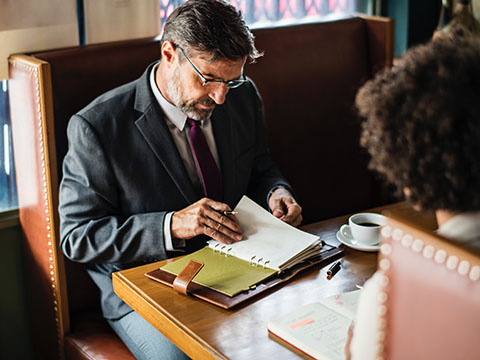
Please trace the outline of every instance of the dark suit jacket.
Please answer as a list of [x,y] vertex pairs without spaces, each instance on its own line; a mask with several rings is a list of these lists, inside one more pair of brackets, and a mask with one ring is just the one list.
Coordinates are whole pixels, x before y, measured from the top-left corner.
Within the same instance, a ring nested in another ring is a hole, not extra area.
[[[113,293],[111,277],[112,272],[143,263],[168,258],[170,254],[165,251],[163,224],[166,213],[184,208],[203,197],[192,185],[165,121],[164,116],[150,88],[149,77],[152,64],[140,79],[105,93],[71,118],[68,128],[69,149],[63,163],[63,177],[59,190],[60,204],[59,209],[60,217],[61,247],[66,256],[72,260],[87,264],[87,270],[101,290],[103,312],[106,318],[115,319],[132,310]],[[253,83],[250,81],[236,89],[231,89],[224,104],[217,107],[212,115],[212,124],[219,155],[224,187],[224,202],[233,208],[245,193],[265,207],[268,190],[277,185],[289,186],[269,158],[264,125],[262,102]]]

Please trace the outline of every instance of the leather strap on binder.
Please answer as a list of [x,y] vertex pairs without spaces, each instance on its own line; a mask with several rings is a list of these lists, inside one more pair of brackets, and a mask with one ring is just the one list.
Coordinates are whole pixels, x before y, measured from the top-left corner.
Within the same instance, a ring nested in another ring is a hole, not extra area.
[[193,279],[201,269],[204,265],[204,264],[195,260],[191,260],[178,275],[173,282],[172,286],[174,290],[182,294],[187,295],[188,286]]

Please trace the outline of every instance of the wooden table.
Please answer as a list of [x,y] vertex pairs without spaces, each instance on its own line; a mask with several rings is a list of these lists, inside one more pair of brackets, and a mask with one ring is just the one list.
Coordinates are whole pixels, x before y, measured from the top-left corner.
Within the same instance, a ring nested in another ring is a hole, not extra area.
[[[362,285],[376,270],[377,254],[358,251],[346,247],[342,256],[342,269],[329,281],[326,277],[326,271],[333,260],[318,265],[301,273],[291,281],[229,311],[197,299],[178,294],[170,288],[147,278],[144,274],[161,266],[170,260],[150,264],[118,272],[113,274],[113,284],[115,292],[129,305],[193,359],[229,358],[234,359],[297,359],[305,355],[278,342],[268,336],[267,323],[270,318],[293,311],[301,305],[316,302],[325,297],[357,289],[355,285]],[[370,210],[376,212],[391,213],[432,230],[437,227],[433,215],[422,215],[414,211],[403,202]],[[301,227],[306,231],[316,234],[327,243],[337,245],[336,233],[341,225],[347,222],[348,215]]]

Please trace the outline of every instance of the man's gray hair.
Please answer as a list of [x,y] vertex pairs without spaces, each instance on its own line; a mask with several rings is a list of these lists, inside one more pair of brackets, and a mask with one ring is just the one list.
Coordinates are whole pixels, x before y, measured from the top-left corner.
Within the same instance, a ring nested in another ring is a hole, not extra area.
[[181,47],[188,53],[191,49],[213,55],[210,61],[221,60],[237,61],[247,57],[252,62],[262,55],[255,47],[254,38],[243,18],[241,12],[231,5],[222,0],[189,0],[174,10],[167,20],[161,40],[162,45],[166,40]]

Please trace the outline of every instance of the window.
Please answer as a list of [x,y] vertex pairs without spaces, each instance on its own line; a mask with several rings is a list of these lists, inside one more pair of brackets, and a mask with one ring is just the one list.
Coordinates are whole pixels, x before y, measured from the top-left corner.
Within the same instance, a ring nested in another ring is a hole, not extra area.
[[1,82],[0,95],[0,211],[18,207],[17,200],[16,187],[15,172],[13,158],[13,150],[11,132],[10,114],[8,96],[8,82],[5,80]]
[[[253,27],[260,27],[264,24],[286,19],[301,19],[312,16],[324,16],[332,14],[350,14],[362,10],[368,0],[227,0],[237,8],[241,10],[246,22]],[[174,9],[184,2],[184,0],[160,0],[160,19],[162,27],[167,18]]]

